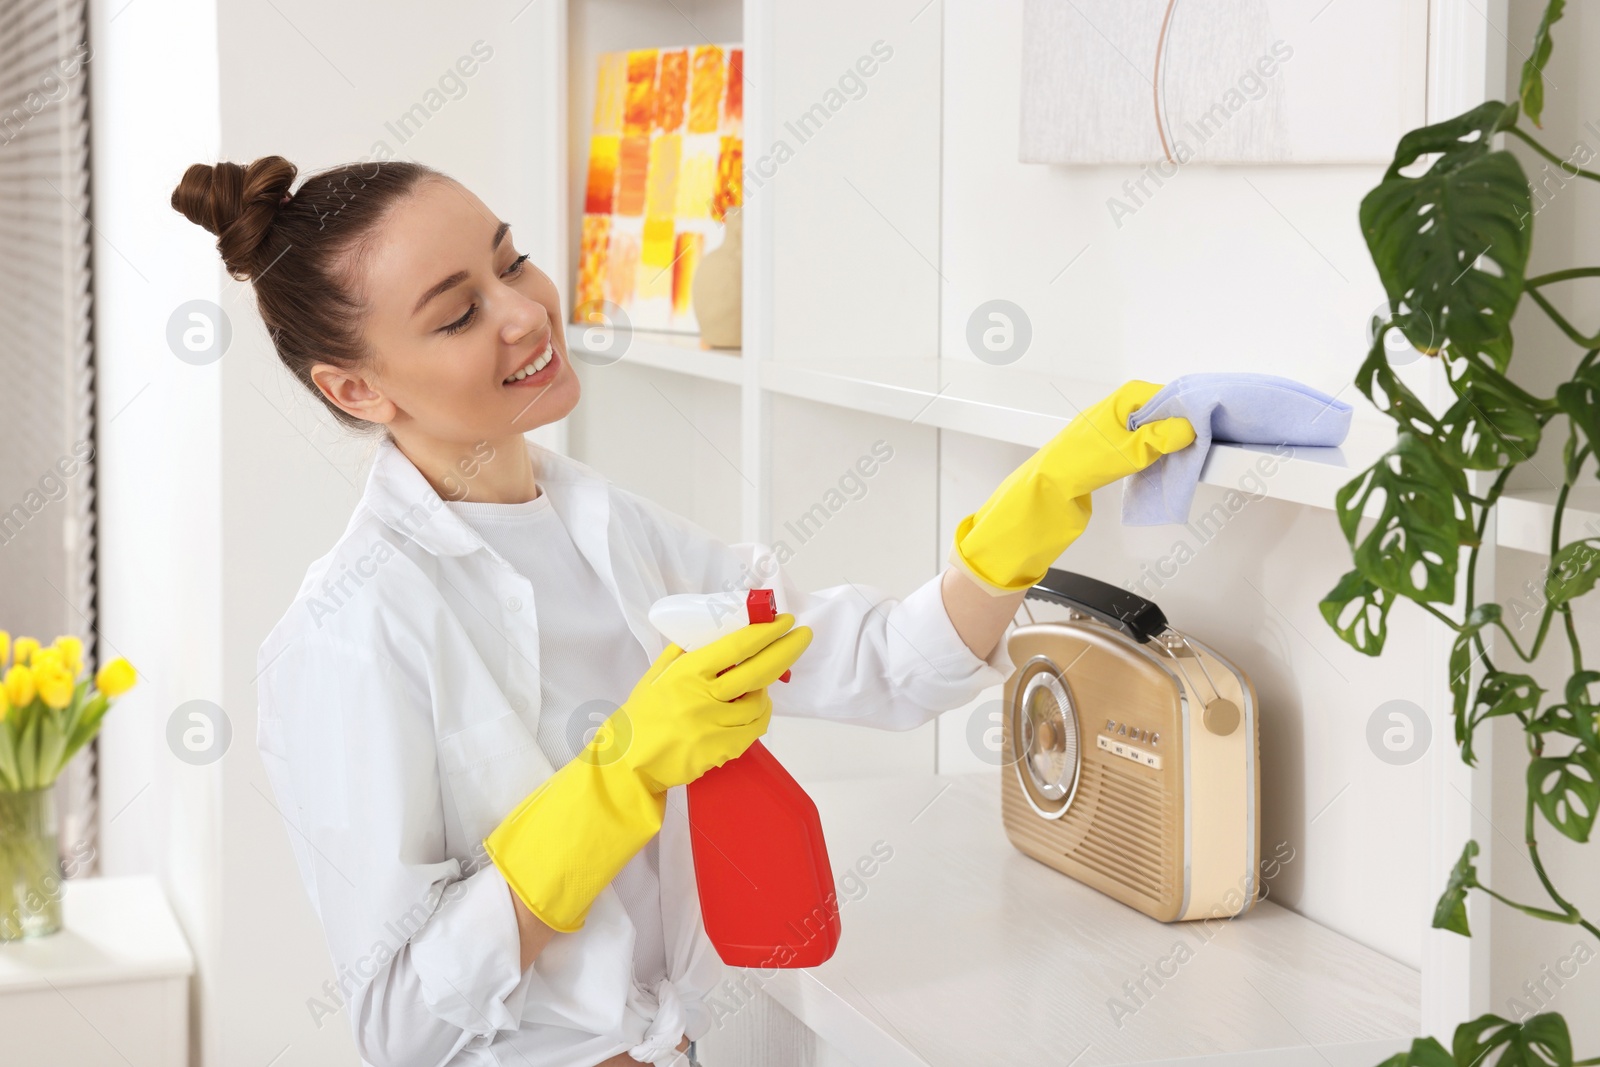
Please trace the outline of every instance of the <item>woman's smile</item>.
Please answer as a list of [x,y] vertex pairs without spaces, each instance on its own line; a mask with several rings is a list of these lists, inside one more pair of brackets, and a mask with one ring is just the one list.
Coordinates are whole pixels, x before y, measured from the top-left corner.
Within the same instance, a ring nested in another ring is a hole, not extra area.
[[503,380],[503,385],[510,387],[521,387],[548,382],[559,370],[561,361],[555,350],[552,333],[545,340],[512,375]]

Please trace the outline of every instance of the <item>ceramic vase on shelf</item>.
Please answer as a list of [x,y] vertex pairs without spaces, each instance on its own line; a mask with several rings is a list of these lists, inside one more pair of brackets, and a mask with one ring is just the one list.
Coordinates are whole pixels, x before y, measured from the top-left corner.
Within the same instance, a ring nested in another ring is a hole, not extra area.
[[12,941],[54,933],[61,928],[62,877],[57,844],[56,815],[53,785],[44,788],[15,791],[0,790],[0,941]]
[[695,274],[692,291],[692,302],[699,327],[702,346],[709,348],[739,348],[741,344],[742,314],[742,210],[730,210],[724,220],[725,232],[722,244],[705,256]]
[[118,657],[88,677],[85,670],[83,641],[65,634],[48,647],[26,635],[12,642],[9,632],[0,629],[0,795],[0,943],[58,932],[62,924],[63,879],[58,850],[54,783],[77,752],[95,736],[116,698],[133,686],[136,675],[128,661]]

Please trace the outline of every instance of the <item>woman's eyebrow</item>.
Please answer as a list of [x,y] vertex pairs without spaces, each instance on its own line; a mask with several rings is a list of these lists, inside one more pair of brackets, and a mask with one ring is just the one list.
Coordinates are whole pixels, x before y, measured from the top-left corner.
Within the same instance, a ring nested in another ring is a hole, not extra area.
[[[468,272],[458,271],[439,282],[424,293],[415,305],[412,313],[413,317],[431,300],[466,280]],[[498,249],[510,227],[510,223],[501,221],[498,225],[491,244],[491,252]]]

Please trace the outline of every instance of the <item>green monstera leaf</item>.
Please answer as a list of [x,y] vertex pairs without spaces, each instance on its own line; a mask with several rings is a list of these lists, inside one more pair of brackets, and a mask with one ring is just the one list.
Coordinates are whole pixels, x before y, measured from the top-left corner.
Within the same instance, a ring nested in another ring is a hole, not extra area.
[[[1405,315],[1407,337],[1416,337],[1425,318],[1439,348],[1447,344],[1460,356],[1485,358],[1503,373],[1510,358],[1510,321],[1523,290],[1531,237],[1531,197],[1524,170],[1511,152],[1490,150],[1492,136],[1515,123],[1518,107],[1491,100],[1466,114],[1406,133],[1383,180],[1362,201],[1359,221],[1392,307]],[[1400,171],[1437,152],[1438,156],[1419,177],[1406,177]]]
[[1552,558],[1546,580],[1546,597],[1557,607],[1590,592],[1600,578],[1600,539],[1587,538],[1564,545]]
[[[1375,585],[1420,602],[1452,602],[1461,546],[1476,542],[1465,503],[1468,493],[1464,472],[1448,464],[1416,434],[1402,430],[1390,451],[1336,494],[1336,508],[1341,527],[1352,547],[1356,568]],[[1357,536],[1363,512],[1376,497],[1382,502],[1376,524],[1364,539]]]
[[1544,1012],[1519,1023],[1492,1014],[1461,1024],[1455,1031],[1451,1049],[1447,1051],[1435,1038],[1415,1038],[1409,1050],[1384,1061],[1379,1067],[1575,1067],[1569,1030],[1561,1016]]
[[1474,637],[1487,626],[1499,623],[1503,612],[1499,604],[1490,603],[1476,605],[1469,614],[1454,640],[1449,658],[1449,684],[1453,697],[1453,715],[1456,722],[1460,724],[1465,714],[1470,685],[1472,667],[1476,658],[1473,653]]
[[[1555,398],[1561,410],[1581,432],[1590,445],[1600,445],[1600,369],[1592,366],[1584,369],[1571,380],[1558,385]],[[1576,446],[1569,438],[1569,452],[1565,457],[1568,468],[1572,470],[1569,480],[1576,479]]]
[[1471,936],[1466,907],[1466,899],[1470,890],[1478,885],[1474,858],[1480,850],[1476,841],[1468,840],[1450,875],[1445,891],[1438,900],[1432,922],[1434,928],[1450,930],[1464,936]]
[[1542,109],[1544,101],[1544,83],[1543,70],[1550,60],[1553,49],[1550,27],[1564,15],[1565,0],[1550,0],[1535,35],[1532,52],[1525,62],[1522,70],[1519,91],[1522,109],[1536,126],[1542,128]]
[[1588,687],[1600,682],[1600,671],[1584,670],[1576,673],[1567,680],[1565,702],[1551,705],[1529,724],[1528,729],[1535,734],[1556,733],[1573,738],[1586,749],[1600,751],[1600,705],[1593,703]]
[[1401,427],[1433,440],[1440,432],[1439,421],[1399,378],[1393,370],[1385,343],[1385,333],[1399,327],[1392,323],[1379,327],[1367,356],[1355,376],[1355,385],[1375,406],[1397,422]]
[[1446,459],[1457,466],[1475,470],[1494,470],[1529,460],[1538,449],[1543,427],[1538,413],[1555,406],[1532,395],[1489,366],[1470,360],[1456,360],[1452,368],[1457,373],[1451,384],[1458,398],[1440,419],[1440,448]]
[[1433,1037],[1414,1038],[1410,1049],[1406,1052],[1400,1053],[1383,1062],[1379,1067],[1458,1067],[1453,1056]]
[[1340,637],[1358,651],[1375,657],[1381,653],[1386,637],[1386,622],[1395,594],[1374,584],[1356,569],[1344,574],[1335,587],[1318,604],[1324,618]]
[[[1573,1067],[1573,1054],[1568,1027],[1560,1015],[1544,1012],[1518,1023],[1490,1014],[1460,1025],[1455,1032],[1452,1050],[1457,1064],[1487,1067]],[[1498,1050],[1501,1054],[1491,1061],[1488,1056]]]
[[1536,758],[1530,761],[1527,777],[1528,786],[1540,810],[1552,826],[1571,839],[1580,843],[1588,840],[1600,802],[1600,754],[1580,746],[1565,756]]
[[1488,719],[1510,715],[1525,715],[1537,709],[1544,691],[1529,675],[1493,670],[1486,673],[1480,682],[1477,693],[1466,714],[1456,717],[1456,735],[1463,761],[1470,766],[1475,765],[1473,740],[1477,727]]

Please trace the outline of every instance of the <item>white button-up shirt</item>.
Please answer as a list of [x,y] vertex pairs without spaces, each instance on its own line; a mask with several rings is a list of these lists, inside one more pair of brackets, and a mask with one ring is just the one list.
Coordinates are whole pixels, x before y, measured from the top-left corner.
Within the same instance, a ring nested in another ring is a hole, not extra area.
[[[717,986],[730,976],[702,925],[682,786],[670,789],[659,839],[667,977],[648,989],[633,981],[634,928],[611,885],[600,891],[579,931],[555,934],[528,970],[521,969],[518,929],[507,885],[482,851],[482,839],[554,769],[537,743],[540,643],[530,583],[449,508],[404,453],[384,439],[351,520],[332,550],[312,564],[291,606],[260,647],[258,743],[307,891],[325,932],[341,997],[361,1057],[376,1067],[491,1066],[590,1067],[623,1050],[642,1062],[670,1063],[680,1038],[699,1039],[718,1016]],[[528,441],[536,479],[652,662],[667,643],[646,618],[649,607],[665,594],[771,587],[778,605],[814,632],[788,683],[769,686],[774,713],[840,720],[892,730],[910,730],[1004,681],[1013,669],[1002,640],[986,662],[967,649],[944,610],[937,575],[899,602],[873,587],[849,584],[809,593],[796,589],[768,545],[728,544],[649,500],[611,484],[584,464]]]

